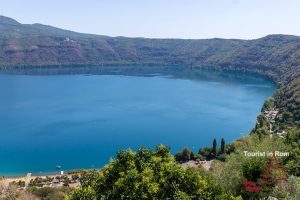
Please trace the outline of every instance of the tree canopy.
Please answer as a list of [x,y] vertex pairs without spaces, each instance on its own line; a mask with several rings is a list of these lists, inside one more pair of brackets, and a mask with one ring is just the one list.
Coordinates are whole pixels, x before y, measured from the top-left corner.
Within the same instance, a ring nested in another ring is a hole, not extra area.
[[131,150],[122,150],[118,152],[116,159],[111,160],[104,168],[99,171],[92,171],[85,174],[80,178],[85,180],[81,187],[75,190],[72,194],[68,196],[68,200],[117,199],[139,200],[146,199],[190,199],[188,200],[197,199],[221,199],[238,199],[226,194],[222,187],[215,182],[212,178],[207,176],[201,169],[189,168],[185,169],[175,162],[174,156],[171,155],[169,149],[165,146],[160,145],[154,150],[144,148],[140,148],[136,153]]

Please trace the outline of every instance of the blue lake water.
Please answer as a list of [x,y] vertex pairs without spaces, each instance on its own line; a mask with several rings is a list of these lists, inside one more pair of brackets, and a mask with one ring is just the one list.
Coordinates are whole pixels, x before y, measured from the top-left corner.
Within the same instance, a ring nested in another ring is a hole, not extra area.
[[200,147],[211,145],[214,137],[220,141],[223,136],[228,143],[248,133],[254,126],[256,117],[259,113],[265,99],[274,93],[275,86],[271,81],[253,76],[241,76],[237,74],[208,72],[192,76],[180,75],[135,76],[113,75],[51,75],[47,76],[27,75],[0,75],[0,175],[21,175],[28,172],[39,173],[54,171],[56,165],[61,165],[63,170],[79,168],[98,168],[108,162],[110,157],[115,155],[118,149],[130,148],[135,149],[141,146],[154,147],[158,144],[164,144],[170,146],[173,153],[178,151],[187,146],[197,152]]

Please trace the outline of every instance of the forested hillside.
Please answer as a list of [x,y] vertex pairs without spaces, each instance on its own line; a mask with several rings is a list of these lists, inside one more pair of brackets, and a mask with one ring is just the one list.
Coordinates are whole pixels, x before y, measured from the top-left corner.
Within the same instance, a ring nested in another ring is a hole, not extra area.
[[217,39],[195,40],[171,39],[156,39],[113,37],[101,36],[77,33],[39,24],[27,25],[18,23],[12,19],[4,17],[0,17],[0,33],[1,54],[0,66],[35,66],[58,65],[85,64],[87,65],[125,64],[154,64],[173,65],[173,64],[200,67],[201,66],[209,66],[225,68],[266,72],[277,75],[297,69],[300,64],[300,37],[280,35],[272,35],[256,40],[239,40]]

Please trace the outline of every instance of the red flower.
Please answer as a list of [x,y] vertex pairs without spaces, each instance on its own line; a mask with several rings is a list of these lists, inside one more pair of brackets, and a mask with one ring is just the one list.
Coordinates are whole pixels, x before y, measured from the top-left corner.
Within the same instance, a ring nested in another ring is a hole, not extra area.
[[261,188],[260,187],[256,185],[256,183],[251,181],[245,180],[243,181],[244,191],[249,192],[260,192]]

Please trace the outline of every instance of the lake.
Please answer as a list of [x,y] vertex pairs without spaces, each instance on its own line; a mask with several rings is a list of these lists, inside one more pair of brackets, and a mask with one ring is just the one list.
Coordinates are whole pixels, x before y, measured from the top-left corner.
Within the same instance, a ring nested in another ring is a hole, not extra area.
[[158,143],[170,146],[173,153],[177,152],[186,146],[198,153],[199,147],[211,146],[213,139],[217,138],[219,144],[223,136],[228,143],[248,133],[255,125],[256,117],[259,113],[265,99],[273,94],[276,86],[269,80],[255,76],[224,72],[192,70],[185,72],[150,74],[106,74],[40,75],[0,75],[0,175],[23,175],[30,171],[36,174],[55,171],[56,165],[61,165],[63,170],[82,168],[99,168],[108,162],[111,157],[115,156],[118,149],[131,148],[135,150],[142,146],[154,148]]

